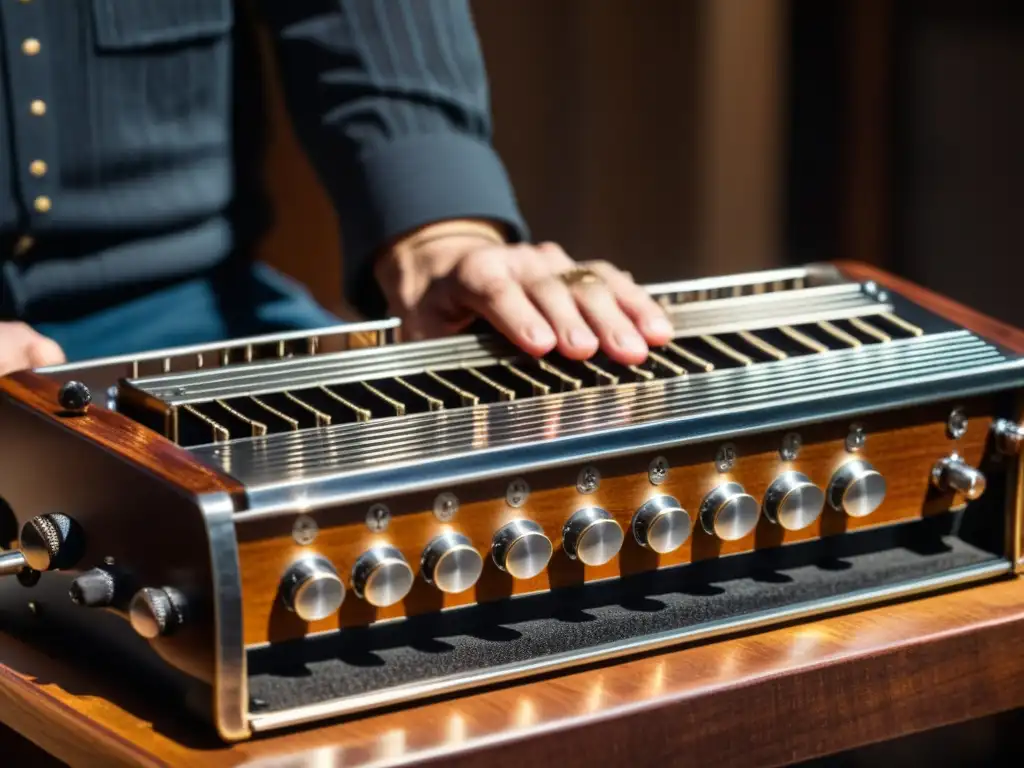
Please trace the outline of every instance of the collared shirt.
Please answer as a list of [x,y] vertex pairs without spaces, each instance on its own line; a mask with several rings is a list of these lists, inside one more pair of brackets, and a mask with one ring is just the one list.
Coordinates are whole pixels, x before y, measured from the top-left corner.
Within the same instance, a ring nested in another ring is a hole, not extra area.
[[282,83],[294,125],[340,216],[346,296],[369,315],[382,311],[381,297],[368,273],[369,256],[388,241],[423,224],[448,218],[477,217],[506,222],[515,238],[527,236],[505,169],[492,147],[486,75],[467,0],[251,0],[0,0],[0,257],[0,316],[43,321],[84,312],[155,285],[190,276],[244,256],[267,219],[256,169],[262,126],[261,80],[249,13],[255,11],[271,32]]

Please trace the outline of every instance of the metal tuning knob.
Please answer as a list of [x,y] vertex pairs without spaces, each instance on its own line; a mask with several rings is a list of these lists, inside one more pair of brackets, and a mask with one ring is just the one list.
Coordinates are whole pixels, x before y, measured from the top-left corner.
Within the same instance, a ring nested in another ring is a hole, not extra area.
[[376,607],[387,607],[402,601],[413,587],[414,573],[397,547],[381,546],[367,551],[356,562],[353,568],[351,581],[353,590],[357,596]]
[[859,459],[850,461],[837,470],[831,480],[827,494],[829,504],[835,509],[855,518],[866,517],[878,509],[884,501],[887,490],[887,484],[885,478],[867,462]]
[[769,488],[765,496],[762,509],[766,518],[785,529],[794,531],[806,528],[815,522],[823,510],[825,499],[825,493],[804,474],[796,471],[790,471],[780,475]]
[[563,526],[562,541],[563,550],[570,559],[577,560],[588,566],[598,566],[606,564],[618,554],[624,540],[624,534],[622,528],[606,510],[596,507],[588,507],[575,512]]
[[702,526],[706,532],[726,541],[733,541],[741,539],[750,534],[756,527],[760,514],[760,506],[754,497],[746,493],[742,485],[734,482],[728,482],[719,486],[704,498],[700,511],[700,518]]
[[640,545],[660,554],[669,553],[679,548],[690,536],[692,526],[690,516],[674,497],[662,495],[652,498],[643,504],[634,515],[631,525],[634,537]]
[[332,564],[324,558],[316,556],[305,556],[293,563],[287,570],[281,580],[281,595],[285,606],[305,622],[319,621],[328,617],[339,610],[345,598],[345,587]]
[[171,635],[187,621],[186,600],[178,590],[168,587],[162,588],[143,588],[134,595],[129,606],[129,617],[131,625],[137,634],[147,639],[154,639],[158,637]]
[[482,574],[483,566],[483,558],[466,536],[456,533],[445,533],[434,538],[424,551],[421,561],[421,573],[426,581],[434,585],[443,592],[455,594],[463,592],[474,586]]
[[29,567],[37,571],[59,570],[69,568],[75,564],[83,553],[83,536],[77,524],[68,516],[60,513],[52,513],[35,517],[27,522],[21,529],[20,540],[20,549]]
[[987,482],[984,474],[966,463],[958,455],[954,454],[937,462],[932,471],[932,484],[941,491],[954,491],[959,493],[969,500],[974,500],[980,498],[986,490]]
[[505,525],[493,536],[491,552],[493,561],[499,569],[508,573],[516,579],[530,579],[536,577],[547,567],[553,552],[553,545],[539,524],[529,520],[516,520]]
[[1018,455],[1024,445],[1024,427],[1006,419],[999,419],[993,424],[992,433],[995,438],[996,447],[999,452],[1005,455]]
[[83,607],[93,608],[110,606],[114,601],[117,590],[117,585],[113,574],[103,568],[94,568],[77,576],[71,583],[69,587],[69,597],[74,604]]

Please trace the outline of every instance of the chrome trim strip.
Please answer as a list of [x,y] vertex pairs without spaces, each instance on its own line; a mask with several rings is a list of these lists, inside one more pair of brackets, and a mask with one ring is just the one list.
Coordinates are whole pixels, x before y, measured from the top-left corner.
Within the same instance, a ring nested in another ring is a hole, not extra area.
[[[704,376],[688,385],[672,380],[624,385],[620,392],[590,392],[551,397],[543,402],[524,401],[515,410],[485,405],[476,410],[466,409],[433,418],[418,418],[419,414],[357,426],[346,424],[312,436],[309,430],[259,440],[259,457],[265,472],[297,468],[291,459],[299,454],[312,459],[326,452],[334,462],[352,466],[390,459],[395,460],[418,447],[433,446],[434,452],[453,454],[471,440],[476,449],[579,434],[590,428],[599,416],[602,428],[630,426],[710,412],[716,407],[739,407],[786,395],[845,389],[866,381],[878,385],[908,380],[919,372],[927,373],[941,362],[946,373],[961,372],[1004,360],[998,352],[980,343],[947,353],[939,362],[923,355],[910,354],[852,373],[836,365],[831,386],[815,379],[804,381],[807,370],[772,370],[727,377]],[[213,450],[208,444],[190,449],[194,454],[226,453],[221,443]],[[243,462],[248,457],[251,444],[240,438],[234,443]],[[819,375],[827,375],[833,366],[822,366]],[[383,445],[385,452],[374,449]]]
[[320,338],[320,347],[329,346],[325,340],[365,332],[388,331],[395,335],[400,327],[400,322],[396,317],[382,320],[347,323],[322,328],[225,340],[220,342],[173,347],[158,350],[72,362],[35,369],[35,373],[52,378],[64,378],[72,376],[94,389],[115,386],[120,380],[138,376],[137,368],[144,364],[160,363],[172,359],[181,364],[188,364],[189,369],[198,369],[198,360],[217,360],[216,355],[225,350],[236,350],[251,346],[263,346],[275,343]]
[[724,288],[781,282],[800,279],[810,279],[818,284],[833,283],[852,283],[833,265],[821,263],[789,268],[785,268],[727,275],[713,276],[661,283],[647,284],[642,286],[654,296],[675,293],[685,293]]
[[[681,422],[660,422],[501,448],[478,448],[453,457],[438,457],[428,462],[422,457],[397,464],[387,464],[352,473],[310,478],[288,472],[279,482],[247,486],[249,509],[235,517],[238,521],[293,514],[337,504],[362,502],[401,494],[529,472],[630,455],[640,450],[654,451],[699,442],[789,428],[814,421],[858,417],[868,413],[973,396],[1022,385],[1022,363],[990,366],[952,383],[956,385],[941,389],[934,386],[955,378],[939,374],[891,390],[889,400],[881,403],[871,387],[848,393],[820,393],[808,397],[771,400],[751,407],[727,410]],[[238,446],[233,446],[222,458],[198,456],[231,475]]]
[[218,733],[227,741],[239,741],[251,737],[248,720],[248,684],[247,661],[243,632],[243,608],[241,574],[234,520],[234,506],[231,496],[225,492],[200,496],[199,503],[207,530],[211,563],[215,628],[214,661],[215,665],[213,714]]
[[643,637],[596,646],[588,650],[555,655],[466,674],[455,675],[276,712],[250,715],[252,731],[257,733],[344,715],[348,715],[438,695],[451,693],[607,660],[631,654],[645,653],[676,645],[703,641],[729,633],[754,630],[785,621],[801,620],[829,613],[852,609],[997,577],[1011,572],[1011,563],[1004,561],[958,569],[944,574],[895,585],[861,590],[839,597],[812,601],[713,622],[680,630],[671,630]]

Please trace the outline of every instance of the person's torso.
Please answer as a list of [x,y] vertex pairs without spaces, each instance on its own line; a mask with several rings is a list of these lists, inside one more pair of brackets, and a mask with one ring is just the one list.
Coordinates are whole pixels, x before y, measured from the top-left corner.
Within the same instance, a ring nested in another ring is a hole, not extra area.
[[58,3],[33,0],[3,3],[0,21],[4,53],[0,66],[6,98],[0,102],[0,154],[0,227],[6,231],[30,229],[38,233],[124,231],[136,227],[154,230],[177,226],[228,205],[231,193],[231,58],[232,0],[64,0]]
[[237,123],[251,120],[251,115],[239,115],[239,90],[249,92],[248,79],[235,76],[235,59],[239,54],[234,0],[13,0],[0,4],[0,226],[0,262],[8,260],[7,282],[21,296],[20,305],[42,298],[186,272],[225,257],[237,238],[228,212],[238,208]]

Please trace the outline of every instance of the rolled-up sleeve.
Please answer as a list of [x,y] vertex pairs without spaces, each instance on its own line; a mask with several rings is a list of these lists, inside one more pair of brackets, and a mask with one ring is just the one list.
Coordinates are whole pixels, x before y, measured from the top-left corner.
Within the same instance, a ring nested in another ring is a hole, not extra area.
[[383,300],[372,276],[372,258],[385,244],[427,223],[456,218],[481,218],[504,224],[513,240],[527,239],[528,233],[504,165],[493,147],[488,84],[483,57],[467,0],[264,0],[263,7],[275,40],[285,96],[297,132],[338,212],[342,231],[345,295],[359,309],[370,316],[383,313]]

